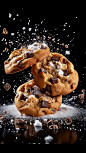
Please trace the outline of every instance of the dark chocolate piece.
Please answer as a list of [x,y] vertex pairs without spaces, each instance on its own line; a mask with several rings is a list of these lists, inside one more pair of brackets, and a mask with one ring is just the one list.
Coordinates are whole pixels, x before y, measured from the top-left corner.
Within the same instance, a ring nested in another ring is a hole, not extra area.
[[57,61],[61,60],[60,59],[60,57],[53,55],[51,59]]
[[75,83],[71,84],[71,89],[73,89],[75,85]]
[[42,44],[40,49],[46,49],[47,47],[46,46]]
[[48,108],[48,101],[46,100],[42,100],[41,103],[41,107],[44,108]]
[[84,99],[85,95],[84,94],[80,94],[79,96],[80,102],[82,105],[84,103]]
[[21,98],[19,99],[22,100],[26,101],[27,97],[22,94]]
[[50,78],[51,85],[52,84],[58,83],[58,79],[54,77]]
[[67,64],[68,62],[69,61],[64,58],[63,61],[64,64]]
[[63,70],[64,74],[64,76],[67,76],[68,75],[68,71],[67,70]]
[[25,54],[25,59],[33,57],[35,55],[31,52],[28,52],[28,50]]
[[38,71],[38,75],[40,72],[44,72],[46,75],[47,72],[48,71],[43,68],[39,68],[41,69]]
[[44,92],[46,92],[46,91],[51,94],[52,92],[51,87],[52,86],[47,84],[45,88],[44,87]]

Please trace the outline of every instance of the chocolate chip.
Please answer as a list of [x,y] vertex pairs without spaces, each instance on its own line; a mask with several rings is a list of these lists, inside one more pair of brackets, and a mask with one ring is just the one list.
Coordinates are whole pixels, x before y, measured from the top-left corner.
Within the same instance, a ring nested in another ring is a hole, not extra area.
[[43,68],[40,68],[39,72],[38,70],[38,75],[40,72],[44,72],[46,75],[47,71]]
[[31,52],[27,52],[29,51],[25,52],[25,59],[33,57],[35,55]]
[[27,97],[26,96],[22,94],[21,98],[19,99],[22,100],[26,101]]
[[64,58],[63,61],[64,64],[67,64],[68,62],[69,61]]
[[44,92],[46,92],[46,91],[50,93],[51,95],[52,92],[51,87],[52,86],[47,84],[45,88],[44,87]]
[[48,102],[49,101],[43,100],[41,102],[41,107],[44,108],[48,108]]
[[35,93],[38,87],[36,86],[35,86],[31,87],[32,94],[33,93]]
[[75,85],[75,83],[71,84],[71,89],[73,89]]
[[67,76],[68,75],[68,71],[67,70],[63,70],[64,74],[64,76]]
[[50,78],[51,85],[52,84],[58,83],[58,79],[54,77]]
[[57,61],[61,60],[60,59],[60,57],[53,55],[51,59]]
[[47,47],[46,46],[42,44],[40,49],[46,49]]

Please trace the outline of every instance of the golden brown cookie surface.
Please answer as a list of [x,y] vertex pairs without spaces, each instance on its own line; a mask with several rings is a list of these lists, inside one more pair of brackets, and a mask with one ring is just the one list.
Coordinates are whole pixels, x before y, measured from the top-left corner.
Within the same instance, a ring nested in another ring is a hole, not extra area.
[[33,80],[26,82],[27,83],[21,85],[17,90],[16,95],[14,101],[15,99],[15,104],[18,110],[23,114],[29,115],[32,116],[41,116],[49,114],[53,114],[58,110],[59,110],[60,107],[62,102],[62,97],[61,95],[59,96],[54,97],[46,95],[45,93],[44,95],[44,92],[40,90],[40,88],[35,85],[34,80]]
[[60,95],[64,95],[68,94],[74,90],[75,90],[78,84],[79,77],[77,72],[78,71],[74,70],[74,66],[73,65],[66,57],[61,54],[57,53],[50,53],[48,57],[43,60],[44,61],[39,62],[32,66],[32,70],[31,70],[33,74],[34,78],[34,81],[37,86],[46,93],[53,96]]
[[8,74],[15,73],[23,70],[36,63],[37,62],[41,61],[46,57],[49,55],[50,51],[49,47],[45,44],[43,42],[42,44],[38,43],[34,43],[34,44],[28,46],[28,49],[27,49],[23,47],[20,47],[22,48],[18,50],[14,50],[9,56],[9,57],[4,63],[5,72]]

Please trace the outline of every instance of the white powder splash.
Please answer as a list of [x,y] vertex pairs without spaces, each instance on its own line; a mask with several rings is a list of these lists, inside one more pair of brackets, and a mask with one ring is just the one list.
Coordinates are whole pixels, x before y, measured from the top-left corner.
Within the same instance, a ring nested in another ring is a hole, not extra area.
[[[42,119],[48,118],[46,119],[51,118],[59,118],[57,119],[71,117],[79,116],[82,112],[83,114],[83,110],[79,111],[78,112],[78,108],[77,108],[63,104],[61,104],[61,106],[59,110],[60,111],[58,111],[54,114],[46,115],[39,117]],[[12,117],[15,118],[23,118],[30,119],[31,117],[32,116],[27,116],[25,115],[21,116],[21,114],[17,109],[15,105],[14,104],[12,105],[5,105],[0,107],[0,114],[5,115],[6,118]],[[8,113],[4,114],[5,110],[7,112]],[[38,117],[33,117],[36,118],[40,118]]]

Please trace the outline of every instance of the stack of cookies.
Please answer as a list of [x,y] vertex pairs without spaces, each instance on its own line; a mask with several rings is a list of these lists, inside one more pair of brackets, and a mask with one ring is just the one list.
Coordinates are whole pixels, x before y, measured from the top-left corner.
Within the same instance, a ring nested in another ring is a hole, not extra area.
[[49,114],[54,114],[60,108],[62,101],[62,95],[65,95],[70,93],[74,90],[75,90],[78,84],[79,78],[78,74],[76,70],[74,70],[74,66],[66,57],[61,54],[57,53],[51,53],[49,48],[45,43],[39,44],[41,43],[35,43],[33,44],[28,46],[28,49],[27,49],[23,47],[22,48],[18,50],[14,50],[10,55],[8,59],[4,62],[5,72],[8,74],[15,73],[25,69],[32,65],[32,69],[31,70],[34,77],[34,79],[27,82],[18,87],[14,101],[17,108],[22,114],[33,116],[41,116]]

